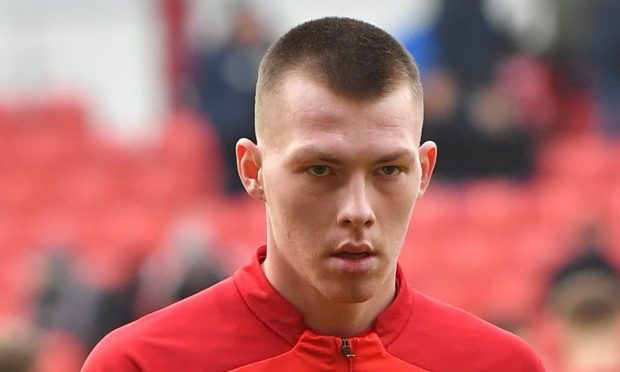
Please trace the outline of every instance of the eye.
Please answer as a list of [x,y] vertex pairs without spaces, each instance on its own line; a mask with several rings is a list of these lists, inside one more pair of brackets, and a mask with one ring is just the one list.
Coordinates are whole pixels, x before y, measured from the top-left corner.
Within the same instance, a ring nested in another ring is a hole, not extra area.
[[402,169],[396,166],[383,166],[378,169],[378,173],[385,176],[394,176],[399,174],[402,173]]
[[330,174],[330,168],[326,166],[320,165],[315,165],[317,166],[312,166],[307,169],[308,172],[312,175],[321,177]]

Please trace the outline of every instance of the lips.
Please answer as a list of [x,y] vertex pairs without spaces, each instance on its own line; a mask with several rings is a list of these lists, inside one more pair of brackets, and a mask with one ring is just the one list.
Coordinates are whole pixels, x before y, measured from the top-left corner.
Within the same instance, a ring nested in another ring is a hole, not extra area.
[[376,253],[370,244],[364,243],[355,243],[347,242],[347,243],[340,245],[336,251],[332,253],[327,261],[328,265],[332,270],[348,275],[363,275],[373,271],[379,266],[379,260]]
[[368,257],[371,255],[370,252],[361,252],[357,253],[353,252],[349,252],[345,251],[346,252],[339,252],[334,255],[334,256],[347,259],[360,259]]
[[366,243],[354,244],[356,243],[346,243],[342,244],[332,256],[348,259],[362,259],[374,255],[374,253],[370,245]]

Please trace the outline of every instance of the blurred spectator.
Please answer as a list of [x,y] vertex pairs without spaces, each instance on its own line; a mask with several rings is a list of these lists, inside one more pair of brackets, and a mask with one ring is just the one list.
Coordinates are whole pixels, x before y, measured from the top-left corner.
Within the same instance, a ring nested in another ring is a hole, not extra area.
[[521,179],[529,177],[532,170],[535,151],[535,136],[519,120],[517,114],[516,101],[502,89],[500,85],[494,81],[471,92],[466,96],[460,88],[454,75],[449,70],[438,70],[430,74],[425,89],[426,96],[424,138],[436,141],[441,149],[440,159],[436,171],[437,177],[457,181],[480,177],[503,177]]
[[611,264],[603,254],[605,250],[601,237],[601,230],[595,218],[586,220],[578,231],[573,247],[568,248],[574,253],[574,258],[557,269],[552,278],[552,287],[557,286],[565,280],[576,274],[587,271],[599,271],[614,277],[620,276],[617,269]]
[[[69,253],[63,249],[50,254],[47,270],[47,278],[40,289],[38,308],[38,325],[43,330],[58,330],[67,331],[79,339],[87,350],[91,349],[105,334],[118,327],[136,319],[134,308],[137,281],[133,268],[130,275],[112,285],[104,285],[81,273],[80,268]],[[122,270],[135,263],[123,262],[117,262],[113,265]],[[90,267],[85,270],[96,271],[95,268]]]
[[593,48],[593,70],[596,74],[595,83],[597,93],[603,113],[603,124],[608,133],[620,135],[620,22],[620,0],[599,0],[595,16],[597,21],[593,25],[591,44]]
[[436,24],[436,36],[438,59],[439,65],[453,73],[459,86],[466,91],[488,83],[493,78],[494,68],[500,58],[510,51],[511,47],[510,41],[500,32],[491,25],[483,10],[483,0],[473,0],[465,1],[449,0],[444,2]]
[[495,84],[490,84],[474,93],[468,108],[471,122],[473,126],[469,142],[469,150],[464,156],[470,158],[469,175],[475,178],[479,177],[500,176],[518,179],[525,179],[531,174],[534,154],[534,141],[531,135],[517,119],[515,102]]
[[209,254],[209,251],[196,247],[187,247],[183,260],[185,264],[185,268],[182,279],[175,290],[173,298],[176,301],[188,297],[201,291],[217,283],[226,277],[223,269],[216,264],[213,259],[213,254]]
[[454,181],[461,181],[478,177],[504,177],[522,179],[530,177],[535,152],[536,136],[534,129],[537,123],[529,124],[523,120],[541,116],[525,115],[519,108],[523,95],[511,92],[499,73],[503,62],[513,52],[513,41],[499,28],[495,28],[485,12],[483,0],[468,1],[444,1],[433,30],[437,63],[425,77],[425,117],[424,138],[436,141],[440,147],[439,159],[436,171],[438,177]]
[[554,95],[551,69],[544,60],[525,55],[513,55],[501,62],[497,69],[496,79],[502,92],[513,100],[516,113],[517,120],[523,124],[526,130],[538,139],[543,140],[547,138],[557,122],[558,112],[556,99]]
[[234,193],[243,190],[237,174],[234,148],[237,140],[243,137],[254,139],[253,123],[254,119],[254,99],[258,65],[268,46],[268,40],[263,26],[250,7],[238,4],[232,11],[230,20],[232,31],[224,44],[210,51],[198,51],[198,57],[190,77],[198,95],[199,108],[212,122],[220,138],[224,164],[227,192]]
[[11,324],[0,327],[0,372],[34,372],[39,345],[34,331],[24,326]]
[[463,156],[466,152],[466,140],[468,124],[464,110],[461,90],[454,76],[448,69],[437,69],[430,72],[425,80],[424,92],[425,96],[425,123],[423,129],[423,140],[432,140],[436,142],[441,151],[435,172],[435,176],[444,179],[460,179],[464,173],[465,165],[463,161]]
[[561,105],[560,125],[568,129],[583,129],[592,130],[600,127],[609,134],[620,134],[620,27],[618,21],[620,14],[620,0],[598,0],[589,2],[577,0],[554,0],[554,4],[558,22],[557,35],[549,54],[549,58],[554,67],[555,75],[556,94]]
[[166,245],[163,249],[150,256],[144,263],[140,269],[140,288],[138,302],[138,313],[142,315],[159,309],[179,300],[194,294],[215,284],[230,274],[225,262],[212,245],[210,236],[197,215],[189,215],[180,218],[172,224]]
[[37,324],[43,330],[54,329],[60,329],[69,331],[84,341],[89,338],[90,328],[95,311],[95,293],[85,286],[84,281],[76,277],[73,258],[66,250],[55,250],[46,258],[44,279],[38,295]]
[[557,25],[556,36],[550,51],[550,56],[555,65],[561,72],[562,77],[566,80],[569,86],[583,86],[587,85],[588,76],[588,62],[589,58],[588,53],[591,49],[590,45],[592,37],[592,26],[595,20],[593,4],[598,1],[588,2],[581,0],[552,0],[555,11],[557,20]]
[[115,329],[136,319],[137,317],[134,309],[138,283],[135,275],[133,275],[130,281],[119,287],[115,288],[105,288],[95,289],[98,293],[92,326],[90,332],[85,336],[87,350],[92,349],[98,341],[102,339],[106,334]]
[[550,310],[558,318],[562,336],[559,359],[560,366],[563,371],[620,371],[620,276],[616,268],[611,265],[600,252],[601,248],[594,228],[588,227],[584,230],[583,245],[583,252],[558,270],[553,279],[549,299]]

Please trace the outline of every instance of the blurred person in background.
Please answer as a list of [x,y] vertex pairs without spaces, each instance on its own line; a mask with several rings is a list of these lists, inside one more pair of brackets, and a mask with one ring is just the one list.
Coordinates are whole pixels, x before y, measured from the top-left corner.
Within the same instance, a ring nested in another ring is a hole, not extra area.
[[179,218],[172,224],[165,247],[149,256],[141,266],[139,272],[139,287],[137,304],[137,311],[141,316],[164,307],[184,298],[188,297],[219,282],[227,276],[225,261],[219,252],[225,251],[215,247],[210,236],[196,216],[188,215]]
[[434,142],[420,143],[423,116],[422,89],[416,62],[392,36],[367,23],[347,18],[324,18],[304,23],[290,30],[271,47],[260,64],[256,104],[256,143],[244,137],[236,145],[238,172],[248,195],[266,204],[267,244],[259,249],[252,262],[219,284],[109,334],[93,351],[83,367],[83,371],[228,370],[246,371],[309,370],[470,371],[543,371],[539,358],[523,340],[467,313],[428,297],[410,288],[397,262],[415,202],[428,188],[438,152]]
[[559,368],[563,371],[587,371],[608,372],[620,370],[620,276],[617,270],[600,251],[600,246],[592,227],[585,230],[583,251],[559,269],[553,276],[548,301],[549,307],[559,324],[561,337],[559,348],[559,353],[556,357]]
[[534,134],[525,127],[518,119],[516,102],[499,83],[494,81],[478,88],[475,92],[464,94],[451,71],[438,69],[429,74],[425,92],[425,122],[423,139],[432,139],[442,146],[442,161],[437,170],[437,176],[443,180],[458,181],[489,177],[502,177],[520,180],[527,179],[532,173],[536,143]]
[[595,17],[597,21],[593,26],[592,41],[594,81],[595,91],[602,110],[603,130],[607,133],[616,136],[620,135],[620,21],[620,0],[600,0],[596,9]]
[[531,175],[535,146],[535,137],[518,115],[516,107],[518,103],[498,78],[498,71],[504,59],[514,52],[514,42],[504,30],[494,26],[484,10],[485,0],[467,1],[443,1],[437,18],[432,28],[433,40],[434,64],[425,76],[426,93],[425,118],[426,122],[423,139],[434,139],[442,149],[442,160],[437,169],[437,176],[443,180],[458,181],[489,177],[503,177],[515,179],[526,179]]
[[37,321],[39,329],[46,331],[63,331],[67,332],[80,341],[86,350],[91,350],[100,339],[112,330],[136,319],[134,305],[137,292],[137,277],[135,273],[137,265],[134,257],[126,255],[116,261],[113,266],[122,274],[112,274],[121,280],[114,279],[114,283],[104,283],[94,279],[87,271],[96,272],[96,269],[83,267],[83,263],[78,261],[70,249],[51,249],[46,261],[44,280],[39,291],[37,314]]
[[599,131],[603,134],[617,136],[620,131],[620,27],[618,21],[620,14],[620,1],[614,0],[581,1],[577,0],[552,0],[557,18],[556,36],[546,57],[553,68],[555,90],[558,102],[561,106],[561,116],[557,126],[564,131],[578,129],[582,130]]
[[457,83],[463,91],[474,91],[493,80],[495,67],[501,59],[512,50],[512,44],[507,36],[493,26],[484,12],[484,0],[475,0],[471,1],[443,1],[435,27],[435,33],[437,53],[437,62],[440,67],[453,73]]
[[37,355],[39,351],[39,341],[34,331],[25,326],[17,324],[5,324],[0,329],[0,372],[37,372],[36,365]]
[[549,371],[618,371],[620,356],[620,280],[618,268],[609,255],[614,253],[608,249],[604,226],[598,216],[589,213],[586,218],[577,223],[570,245],[564,251],[571,252],[548,273],[546,290],[541,298],[543,306],[536,320],[530,323],[529,336],[544,359]]
[[225,42],[215,48],[199,51],[195,61],[190,69],[189,82],[197,94],[198,108],[212,123],[219,137],[223,154],[226,192],[234,194],[244,190],[237,176],[235,155],[232,150],[238,138],[253,138],[254,100],[258,66],[261,58],[268,46],[268,42],[264,26],[249,6],[239,2],[232,9],[230,15],[231,32]]

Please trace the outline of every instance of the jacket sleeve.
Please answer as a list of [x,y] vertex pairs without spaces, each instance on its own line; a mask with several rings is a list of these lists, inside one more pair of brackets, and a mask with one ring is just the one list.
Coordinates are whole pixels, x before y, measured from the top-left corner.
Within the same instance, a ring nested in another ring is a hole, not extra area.
[[111,334],[103,339],[92,351],[88,356],[84,364],[81,369],[81,372],[98,372],[113,371],[118,372],[138,372],[143,371],[139,364],[129,353],[130,348],[126,345],[117,337],[112,337],[115,335]]
[[529,371],[543,372],[547,371],[541,359],[534,353],[532,353],[532,359],[531,368],[524,369],[524,371]]
[[[546,369],[541,359],[537,354],[534,349],[523,340],[518,338],[518,342],[512,347],[513,353],[510,358],[512,362],[506,360],[501,368],[498,366],[501,370],[508,370],[518,372],[545,372]],[[506,367],[511,366],[510,369]]]

